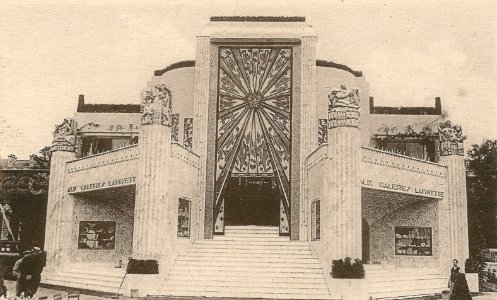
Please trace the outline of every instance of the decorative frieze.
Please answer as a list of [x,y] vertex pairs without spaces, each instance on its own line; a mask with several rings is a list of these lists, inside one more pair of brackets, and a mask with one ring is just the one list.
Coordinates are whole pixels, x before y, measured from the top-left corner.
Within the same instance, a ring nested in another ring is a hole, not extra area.
[[172,97],[171,93],[164,84],[158,83],[151,88],[148,88],[144,90],[142,94],[141,111],[142,115],[141,120],[141,124],[144,125],[158,124],[168,126],[172,126]]
[[359,115],[360,117],[359,108],[360,98],[358,89],[354,89],[349,91],[345,85],[341,85],[340,89],[334,89],[329,92],[328,97],[329,101],[328,110],[328,127],[329,129],[337,127],[359,127]]
[[75,148],[75,123],[73,119],[64,119],[62,124],[56,126],[54,133],[54,137],[51,149],[51,151],[59,151],[74,152]]
[[440,156],[453,155],[457,155],[464,156],[464,147],[463,142],[467,137],[462,135],[462,127],[459,125],[452,125],[451,121],[448,120],[444,123],[439,123],[438,128],[440,143]]

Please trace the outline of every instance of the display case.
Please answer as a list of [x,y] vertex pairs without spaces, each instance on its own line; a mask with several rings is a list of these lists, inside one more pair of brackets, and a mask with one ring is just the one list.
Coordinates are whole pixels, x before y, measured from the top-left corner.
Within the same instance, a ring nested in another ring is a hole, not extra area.
[[432,237],[432,227],[417,227],[399,226],[395,226],[395,255],[406,256],[433,256]]
[[80,221],[79,230],[78,245],[78,249],[105,250],[111,250],[115,248],[115,243],[116,221]]

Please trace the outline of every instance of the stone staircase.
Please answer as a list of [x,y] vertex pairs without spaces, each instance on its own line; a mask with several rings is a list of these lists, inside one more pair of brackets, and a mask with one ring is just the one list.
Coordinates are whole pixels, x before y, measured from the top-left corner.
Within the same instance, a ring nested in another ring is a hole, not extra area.
[[179,256],[160,294],[174,296],[184,296],[242,298],[301,299],[331,299],[320,264],[318,259],[312,255],[308,243],[290,241],[288,237],[279,237],[278,227],[240,226],[226,227],[224,236],[216,236],[210,240],[196,240],[187,255]]
[[440,275],[438,269],[428,268],[388,268],[380,266],[370,265],[366,265],[365,268],[368,287],[368,295],[374,299],[397,299],[408,298],[414,296],[441,294],[442,290],[447,290],[447,285],[448,279]]
[[61,269],[59,269],[52,272],[44,272],[42,280],[42,283],[55,286],[62,286],[66,287],[96,291],[114,294],[122,294],[119,288],[125,274],[125,268],[114,268],[107,264],[91,263],[72,263]]

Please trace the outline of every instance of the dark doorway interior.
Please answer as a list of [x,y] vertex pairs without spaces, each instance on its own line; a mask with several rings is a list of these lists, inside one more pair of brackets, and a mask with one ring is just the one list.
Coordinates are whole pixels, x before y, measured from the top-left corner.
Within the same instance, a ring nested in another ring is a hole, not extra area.
[[225,206],[225,225],[249,225],[272,226],[279,226],[280,194],[275,179],[270,177],[230,177],[224,192]]
[[366,264],[370,264],[370,227],[367,221],[363,218],[362,221],[362,262]]

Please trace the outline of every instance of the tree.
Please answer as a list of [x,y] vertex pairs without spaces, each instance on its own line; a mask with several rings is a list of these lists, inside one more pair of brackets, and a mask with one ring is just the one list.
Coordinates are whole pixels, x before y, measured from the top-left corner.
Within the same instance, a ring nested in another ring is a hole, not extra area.
[[469,174],[467,183],[468,195],[468,209],[469,231],[470,247],[473,254],[477,255],[481,248],[497,248],[497,140],[485,140],[482,144],[478,145],[474,144],[468,152],[468,174]]
[[37,169],[46,169],[50,168],[50,162],[51,154],[50,147],[46,146],[39,151],[39,155],[35,154],[30,155],[34,161],[34,168]]

